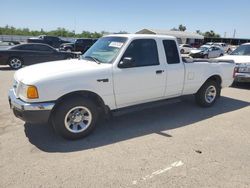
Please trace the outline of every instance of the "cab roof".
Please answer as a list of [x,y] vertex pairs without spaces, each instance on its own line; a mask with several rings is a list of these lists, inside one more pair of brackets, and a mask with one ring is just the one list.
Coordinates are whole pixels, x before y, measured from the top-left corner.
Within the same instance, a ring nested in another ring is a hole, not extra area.
[[176,40],[176,37],[172,36],[165,35],[161,35],[147,34],[110,34],[112,35],[103,36],[106,37],[126,37],[130,39],[139,38],[145,38],[158,39],[156,38],[161,39],[167,39]]

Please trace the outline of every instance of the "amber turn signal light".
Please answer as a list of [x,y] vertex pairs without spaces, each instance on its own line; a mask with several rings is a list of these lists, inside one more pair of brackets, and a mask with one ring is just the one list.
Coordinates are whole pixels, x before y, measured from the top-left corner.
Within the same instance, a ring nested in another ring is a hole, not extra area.
[[35,99],[39,97],[38,94],[37,88],[34,86],[28,86],[27,91],[27,98],[31,99]]

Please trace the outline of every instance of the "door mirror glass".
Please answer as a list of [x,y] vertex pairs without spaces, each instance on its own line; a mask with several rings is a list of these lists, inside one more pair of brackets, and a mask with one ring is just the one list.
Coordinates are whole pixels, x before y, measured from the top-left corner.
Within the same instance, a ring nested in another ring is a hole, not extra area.
[[134,66],[135,64],[135,63],[132,57],[124,57],[120,63],[119,63],[118,67],[121,68],[129,68]]

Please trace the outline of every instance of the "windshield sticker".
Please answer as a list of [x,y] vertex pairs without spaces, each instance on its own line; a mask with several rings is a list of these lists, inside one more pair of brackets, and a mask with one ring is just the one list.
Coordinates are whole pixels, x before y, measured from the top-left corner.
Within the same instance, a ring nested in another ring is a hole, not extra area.
[[109,45],[109,47],[121,48],[122,47],[124,43],[120,42],[111,42]]

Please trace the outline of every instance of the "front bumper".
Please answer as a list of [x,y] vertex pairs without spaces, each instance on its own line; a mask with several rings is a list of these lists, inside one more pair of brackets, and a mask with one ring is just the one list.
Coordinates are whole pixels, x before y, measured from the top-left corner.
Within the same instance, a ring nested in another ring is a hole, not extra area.
[[9,92],[8,98],[10,106],[13,111],[14,115],[19,118],[26,122],[33,123],[44,123],[48,122],[50,115],[51,111],[53,108],[55,104],[54,102],[50,102],[34,103],[28,103],[21,100],[17,98],[13,89],[12,88]]
[[250,82],[250,73],[237,73],[236,72],[234,81],[237,82]]

